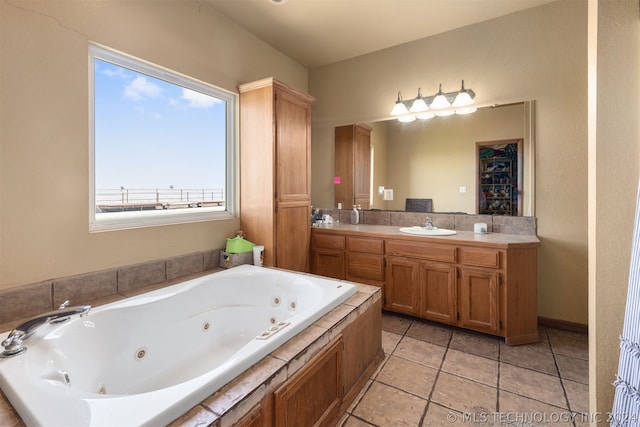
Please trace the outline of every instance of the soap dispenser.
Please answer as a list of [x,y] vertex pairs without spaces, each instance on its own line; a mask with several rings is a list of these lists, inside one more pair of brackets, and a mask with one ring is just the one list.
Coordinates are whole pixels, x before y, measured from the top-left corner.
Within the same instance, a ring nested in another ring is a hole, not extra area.
[[356,205],[353,205],[353,209],[351,213],[351,224],[359,224],[359,212]]

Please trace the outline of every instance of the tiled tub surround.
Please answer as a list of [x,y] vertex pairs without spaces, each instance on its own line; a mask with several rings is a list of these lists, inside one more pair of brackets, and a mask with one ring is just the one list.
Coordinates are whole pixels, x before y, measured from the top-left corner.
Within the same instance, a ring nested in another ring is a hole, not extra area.
[[[382,225],[402,227],[420,225],[424,225],[427,217],[431,218],[434,226],[441,228],[465,231],[474,231],[474,223],[487,223],[488,232],[525,235],[536,235],[536,217],[522,217],[490,215],[474,215],[451,213],[421,213],[398,211],[374,210],[362,210],[359,223],[366,225]],[[320,214],[328,214],[342,223],[350,223],[351,215],[351,210],[343,209],[321,209]]]
[[219,250],[211,250],[137,264],[78,275],[54,279],[0,291],[0,331],[10,330],[22,321],[34,316],[57,308],[68,299],[71,305],[91,304],[99,305],[174,284],[191,276],[212,272],[219,268]]
[[[347,365],[365,367],[365,371],[353,378],[354,369],[346,375],[346,383],[352,391],[345,395],[340,409],[344,411],[383,357],[380,339],[380,311],[381,298],[379,288],[358,284],[356,294],[238,377],[178,419],[171,425],[206,425],[219,426],[234,425],[248,413],[258,413],[265,420],[272,415],[273,411],[271,394],[290,378],[305,367],[305,364],[323,350],[328,344],[338,337],[345,337],[344,342],[348,341],[360,343],[358,338],[365,328],[373,338],[369,340],[369,354],[376,354],[367,360],[361,360],[360,351],[343,352],[343,361],[347,358]],[[19,426],[24,425],[11,406],[4,395],[0,394],[0,425]],[[348,361],[355,356],[356,360]]]

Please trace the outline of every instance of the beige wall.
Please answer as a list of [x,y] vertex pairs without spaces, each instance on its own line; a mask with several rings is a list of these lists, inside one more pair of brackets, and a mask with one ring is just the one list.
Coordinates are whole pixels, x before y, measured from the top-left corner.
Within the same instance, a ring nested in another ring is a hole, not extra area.
[[307,70],[211,9],[205,2],[162,1],[154,3],[129,1],[42,1],[0,1],[0,94],[0,289],[18,286],[42,280],[209,249],[224,247],[225,238],[233,235],[239,224],[238,219],[88,234],[88,43],[93,41],[232,91],[240,84],[273,75],[303,90],[307,89]]
[[589,279],[590,409],[603,415],[612,408],[614,389],[612,385],[618,367],[619,345],[618,338],[622,331],[626,297],[636,197],[639,173],[640,134],[640,33],[639,4],[636,0],[594,0],[589,2],[589,226]]
[[[476,213],[476,192],[477,178],[476,142],[515,140],[524,138],[524,104],[518,104],[499,108],[483,108],[471,115],[436,118],[426,121],[415,121],[411,123],[402,123],[396,120],[385,121],[387,128],[387,146],[391,147],[386,156],[386,165],[387,175],[383,185],[394,190],[394,200],[387,203],[387,209],[404,210],[406,198],[433,198],[434,211]],[[459,186],[467,186],[467,193],[459,193]]]
[[[461,80],[477,93],[476,102],[480,105],[528,100],[536,100],[536,212],[540,241],[538,279],[540,316],[587,324],[587,305],[588,286],[587,263],[587,7],[586,1],[563,0],[549,4],[310,71],[309,80],[310,92],[319,99],[312,113],[313,133],[312,198],[314,205],[322,207],[333,205],[333,127],[337,125],[388,118],[399,89],[407,98],[414,97],[419,86],[426,95],[436,91],[439,82],[447,92],[458,88]],[[391,143],[386,149],[390,153],[394,148]]]

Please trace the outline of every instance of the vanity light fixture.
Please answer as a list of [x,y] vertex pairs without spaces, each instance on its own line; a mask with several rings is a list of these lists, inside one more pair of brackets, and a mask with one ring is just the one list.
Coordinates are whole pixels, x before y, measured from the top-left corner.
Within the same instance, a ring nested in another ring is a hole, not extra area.
[[438,92],[434,95],[426,97],[422,95],[421,88],[418,89],[418,94],[416,98],[405,101],[402,98],[401,92],[398,92],[397,100],[390,114],[397,117],[400,122],[411,122],[417,119],[425,120],[430,119],[436,116],[447,116],[455,114],[469,114],[474,112],[478,109],[472,106],[474,102],[475,94],[473,90],[465,88],[463,79],[460,91],[443,93],[441,83]]

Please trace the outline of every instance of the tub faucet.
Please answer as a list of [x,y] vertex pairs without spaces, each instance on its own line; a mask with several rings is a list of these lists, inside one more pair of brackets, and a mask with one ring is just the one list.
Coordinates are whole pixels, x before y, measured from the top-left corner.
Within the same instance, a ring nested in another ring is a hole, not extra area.
[[46,324],[53,323],[60,323],[68,320],[73,315],[80,315],[81,317],[87,315],[91,308],[91,305],[85,305],[73,307],[67,307],[70,301],[65,301],[58,309],[38,315],[24,322],[11,331],[5,340],[1,343],[4,348],[4,352],[0,353],[0,357],[9,357],[24,353],[27,349],[22,342],[35,333],[38,328]]

